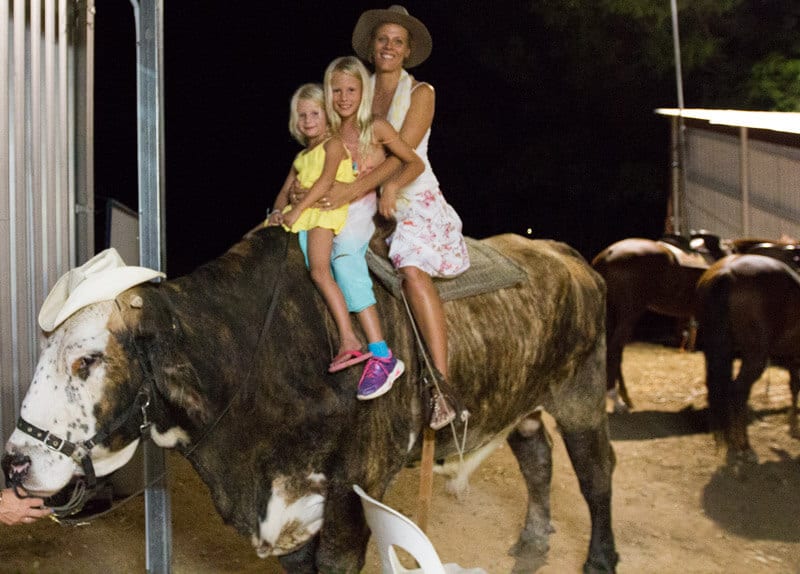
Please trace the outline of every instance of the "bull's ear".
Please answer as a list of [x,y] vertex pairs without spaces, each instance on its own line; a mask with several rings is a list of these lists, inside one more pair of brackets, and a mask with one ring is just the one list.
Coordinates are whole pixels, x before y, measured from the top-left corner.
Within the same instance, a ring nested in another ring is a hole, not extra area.
[[149,369],[159,391],[170,404],[184,411],[191,421],[199,425],[207,424],[211,418],[211,410],[207,399],[202,391],[201,382],[190,360],[182,349],[184,335],[178,319],[165,299],[168,295],[158,291],[158,285],[131,289],[118,298],[126,324],[135,338],[135,352],[144,356],[140,358],[150,364],[142,366],[146,377]]

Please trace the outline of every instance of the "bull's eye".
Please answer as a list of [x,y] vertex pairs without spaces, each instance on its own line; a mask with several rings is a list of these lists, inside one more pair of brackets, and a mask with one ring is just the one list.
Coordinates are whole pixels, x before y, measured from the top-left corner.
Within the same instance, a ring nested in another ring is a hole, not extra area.
[[78,377],[83,380],[87,379],[91,371],[92,366],[99,362],[102,358],[102,353],[98,352],[83,356],[73,362],[71,369],[72,375]]

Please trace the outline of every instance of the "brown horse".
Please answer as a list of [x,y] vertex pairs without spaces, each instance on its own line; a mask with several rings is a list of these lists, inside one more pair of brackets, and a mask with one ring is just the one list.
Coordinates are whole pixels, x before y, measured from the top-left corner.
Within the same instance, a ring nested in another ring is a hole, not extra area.
[[679,248],[671,241],[656,241],[639,238],[629,238],[617,242],[604,249],[592,260],[592,265],[606,281],[607,291],[606,335],[607,343],[607,390],[614,403],[615,410],[619,412],[634,408],[627,391],[621,369],[623,349],[631,338],[635,327],[646,311],[690,321],[694,311],[694,292],[697,281],[709,265],[708,259],[697,253],[693,255]]
[[[769,362],[787,369],[790,375],[791,402],[789,418],[790,433],[800,439],[797,421],[797,397],[800,390],[800,276],[776,258],[755,254],[729,255],[715,263],[700,278],[697,289],[698,314],[706,362],[706,376],[711,430],[727,444],[729,461],[755,459],[747,437],[748,410],[747,403],[752,385],[761,375]],[[738,355],[742,360],[737,376],[732,380],[733,360]]]

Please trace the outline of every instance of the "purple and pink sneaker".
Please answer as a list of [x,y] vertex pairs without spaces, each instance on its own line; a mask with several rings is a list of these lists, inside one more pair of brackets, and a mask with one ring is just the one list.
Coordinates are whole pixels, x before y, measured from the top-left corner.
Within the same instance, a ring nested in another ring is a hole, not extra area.
[[359,383],[357,397],[360,400],[368,400],[376,398],[388,392],[391,388],[395,380],[402,375],[405,369],[404,363],[400,360],[396,358],[390,353],[390,357],[382,358],[373,356],[369,358],[366,364]]

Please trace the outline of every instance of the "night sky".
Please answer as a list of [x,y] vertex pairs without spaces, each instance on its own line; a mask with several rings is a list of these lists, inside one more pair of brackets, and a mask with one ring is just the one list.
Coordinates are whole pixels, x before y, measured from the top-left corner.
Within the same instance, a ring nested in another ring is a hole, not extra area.
[[[525,2],[425,2],[405,2],[411,14],[424,21],[433,35],[433,56],[411,73],[435,86],[438,97],[429,154],[446,198],[462,216],[465,235],[479,238],[506,231],[565,241],[589,258],[612,241],[629,236],[657,237],[662,229],[669,184],[669,121],[653,113],[653,108],[674,106],[674,90],[660,86],[621,86],[577,93],[561,81],[560,38],[526,16]],[[167,275],[174,278],[221,254],[262,218],[276,195],[299,148],[287,131],[289,99],[295,88],[306,81],[321,81],[325,66],[335,57],[352,54],[350,40],[353,27],[362,10],[389,6],[372,2],[325,3],[301,1],[276,4],[165,0],[165,38]],[[132,10],[127,0],[101,0],[96,13],[95,192],[100,224],[106,197],[137,207],[135,42]],[[531,39],[524,49],[508,39],[513,36]]]

